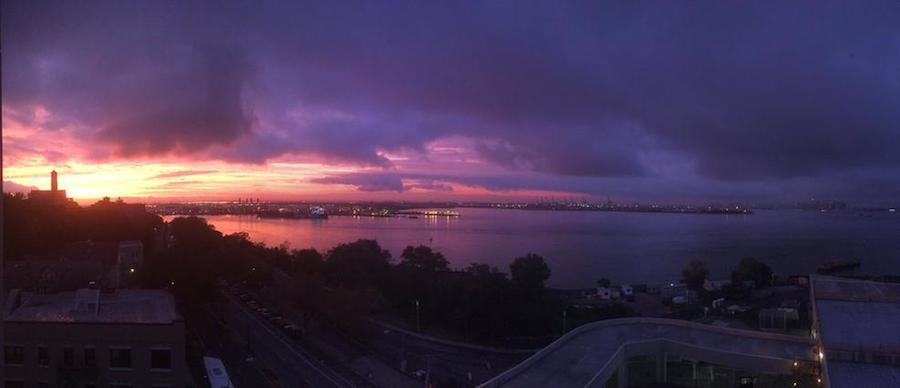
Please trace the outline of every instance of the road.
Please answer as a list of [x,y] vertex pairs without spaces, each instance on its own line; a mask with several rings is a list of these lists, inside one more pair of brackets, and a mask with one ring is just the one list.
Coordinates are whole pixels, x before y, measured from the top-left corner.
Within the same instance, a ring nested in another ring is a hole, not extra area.
[[491,378],[527,358],[532,353],[525,351],[509,351],[461,345],[431,339],[402,330],[371,322],[369,326],[368,345],[384,359],[399,365],[406,360],[406,371],[427,370],[431,382],[442,382],[454,385],[474,386]]
[[278,384],[270,378],[266,366],[247,358],[246,347],[246,337],[232,328],[226,326],[221,319],[221,315],[207,311],[194,322],[202,322],[202,327],[194,333],[200,340],[202,347],[202,355],[220,358],[223,362],[233,384],[239,388],[259,387],[276,388]]
[[[327,361],[327,365],[358,386],[372,386],[397,388],[410,387],[419,387],[423,385],[422,381],[400,371],[399,363],[394,366],[387,363],[363,343],[326,324],[320,324],[306,334],[302,342],[304,348],[317,357]],[[295,322],[302,322],[302,313],[295,308],[272,288],[250,292],[259,303],[278,312],[282,316]]]
[[244,343],[249,342],[250,353],[260,365],[265,365],[266,375],[275,386],[286,387],[353,387],[357,385],[342,377],[298,346],[296,343],[259,316],[229,295],[225,294],[222,308],[223,318],[228,329],[238,333],[243,332]]
[[[363,334],[351,337],[323,325],[310,335],[329,348],[333,354],[339,354],[338,358],[350,362],[349,368],[368,377],[373,384],[386,387],[421,386],[424,376],[417,380],[413,378],[416,371],[428,372],[431,382],[443,382],[458,386],[473,386],[485,381],[527,358],[532,353],[511,351],[480,349],[476,347],[454,345],[448,341],[429,340],[428,337],[408,334],[401,330],[393,330],[374,323],[368,323]],[[257,265],[267,268],[274,277],[274,285],[255,293],[258,299],[276,308],[283,315],[299,321],[300,312],[284,301],[277,289],[287,289],[296,280],[279,269],[259,261]],[[367,360],[364,366],[354,360]]]

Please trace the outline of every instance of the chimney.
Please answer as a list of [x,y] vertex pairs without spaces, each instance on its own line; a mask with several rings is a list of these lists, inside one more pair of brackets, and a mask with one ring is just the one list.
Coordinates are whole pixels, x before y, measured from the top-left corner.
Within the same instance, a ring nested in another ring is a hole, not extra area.
[[57,177],[57,173],[54,169],[52,172],[51,170],[51,191],[55,192],[58,190]]

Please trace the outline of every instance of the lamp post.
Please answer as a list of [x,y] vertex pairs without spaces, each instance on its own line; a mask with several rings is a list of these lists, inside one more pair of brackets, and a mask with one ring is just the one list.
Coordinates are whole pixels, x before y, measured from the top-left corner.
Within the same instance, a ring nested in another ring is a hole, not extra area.
[[416,327],[418,332],[421,332],[420,323],[420,301],[416,299],[415,303],[416,307]]

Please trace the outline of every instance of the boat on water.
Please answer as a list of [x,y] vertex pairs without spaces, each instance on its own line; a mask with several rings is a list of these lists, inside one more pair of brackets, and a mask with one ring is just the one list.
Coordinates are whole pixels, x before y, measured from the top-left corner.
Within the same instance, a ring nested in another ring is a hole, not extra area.
[[310,206],[308,210],[298,209],[282,209],[262,211],[256,214],[258,218],[270,218],[293,219],[324,219],[329,218],[324,208],[316,206]]
[[460,217],[460,213],[456,211],[448,209],[434,209],[430,210],[413,210],[401,211],[396,214],[405,215],[410,218],[419,216],[430,217]]
[[857,258],[851,258],[849,259],[837,259],[833,260],[820,264],[817,268],[817,272],[820,273],[826,274],[854,268],[861,266],[861,260]]

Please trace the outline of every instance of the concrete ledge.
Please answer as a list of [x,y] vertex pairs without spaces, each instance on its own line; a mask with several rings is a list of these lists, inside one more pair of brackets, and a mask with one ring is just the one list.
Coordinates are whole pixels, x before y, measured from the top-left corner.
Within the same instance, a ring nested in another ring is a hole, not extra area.
[[[481,385],[481,387],[494,387],[503,385],[512,379],[535,367],[535,365],[573,341],[586,334],[615,329],[635,330],[634,338],[621,341],[614,349],[607,349],[611,354],[603,361],[603,366],[591,377],[587,380],[589,385],[598,378],[609,375],[612,363],[622,355],[627,357],[629,345],[647,344],[652,343],[669,348],[672,354],[689,353],[696,355],[703,353],[730,354],[735,357],[746,358],[740,363],[745,364],[751,359],[757,360],[771,367],[779,367],[783,360],[801,359],[812,360],[814,342],[809,338],[763,332],[724,328],[686,321],[656,318],[624,318],[601,321],[581,326],[571,331],[524,361]],[[761,353],[739,353],[723,349],[718,349],[665,337],[652,338],[656,329],[682,329],[732,337],[739,339],[771,342],[775,350],[780,346],[803,349],[807,347],[811,350],[802,356],[798,354],[785,354],[784,358]]]
[[515,355],[530,354],[538,351],[541,349],[523,349],[501,348],[477,345],[461,342],[443,339],[418,333],[384,322],[369,318],[370,322],[379,326],[411,336],[422,340],[444,345],[454,347],[483,352],[492,353],[511,354]]

